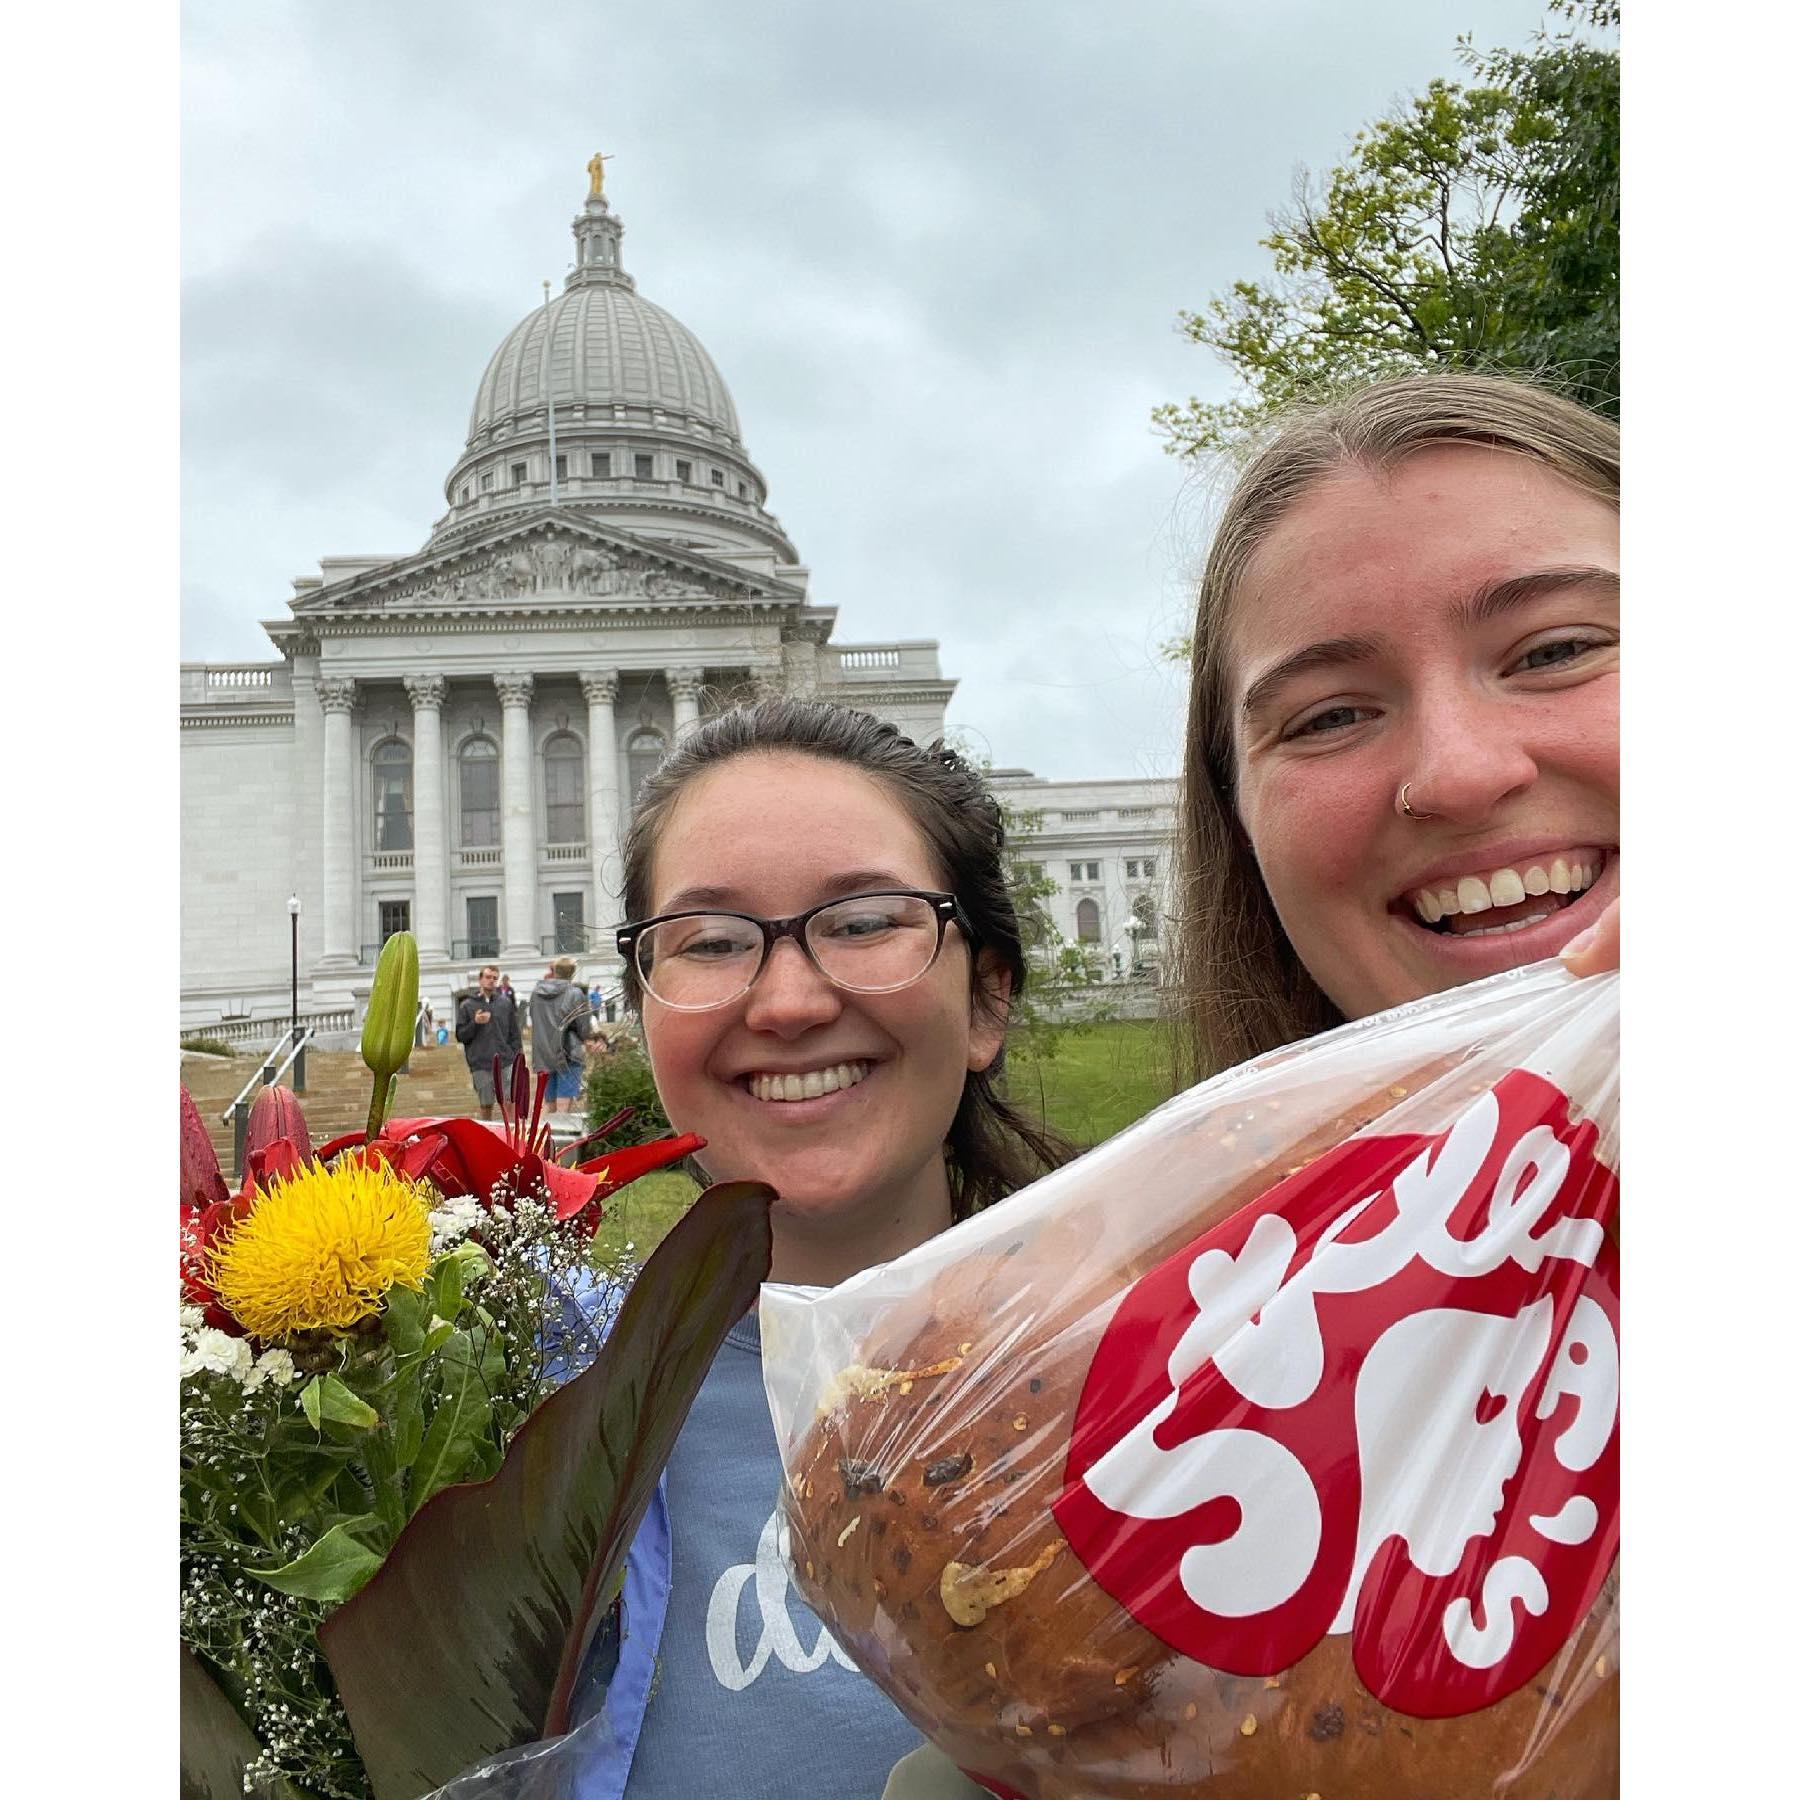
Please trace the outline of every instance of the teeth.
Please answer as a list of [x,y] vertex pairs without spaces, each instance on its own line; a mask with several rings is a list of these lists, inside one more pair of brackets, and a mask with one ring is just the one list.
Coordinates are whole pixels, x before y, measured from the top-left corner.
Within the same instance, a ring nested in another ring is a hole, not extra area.
[[1460,935],[1466,937],[1491,935],[1515,931],[1542,921],[1550,916],[1549,911],[1530,914],[1524,918],[1507,923],[1481,928]]
[[752,1074],[748,1085],[753,1096],[761,1101],[792,1102],[814,1098],[856,1085],[867,1075],[869,1064],[854,1061],[802,1073]]
[[1458,880],[1456,891],[1460,912],[1465,915],[1479,913],[1490,909],[1494,903],[1485,882],[1480,877],[1470,876]]
[[1453,886],[1421,887],[1411,892],[1410,902],[1421,921],[1432,926],[1445,919],[1519,905],[1529,897],[1578,895],[1596,883],[1605,865],[1603,853],[1589,853],[1586,860],[1571,855],[1557,856],[1546,864],[1529,864],[1522,869],[1509,867],[1459,878]]
[[1508,868],[1497,871],[1490,877],[1488,885],[1494,906],[1504,906],[1516,904],[1526,899],[1526,891],[1522,880],[1515,870]]

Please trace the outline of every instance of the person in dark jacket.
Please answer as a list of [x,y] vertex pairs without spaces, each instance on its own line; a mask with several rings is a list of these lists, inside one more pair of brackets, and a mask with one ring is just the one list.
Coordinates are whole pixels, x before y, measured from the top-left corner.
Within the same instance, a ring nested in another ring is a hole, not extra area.
[[500,991],[498,967],[487,965],[478,972],[478,992],[465,996],[458,1004],[455,1028],[456,1039],[463,1046],[482,1119],[492,1119],[495,1102],[494,1060],[498,1056],[503,1070],[508,1070],[522,1049],[521,1032],[516,1003],[510,992]]

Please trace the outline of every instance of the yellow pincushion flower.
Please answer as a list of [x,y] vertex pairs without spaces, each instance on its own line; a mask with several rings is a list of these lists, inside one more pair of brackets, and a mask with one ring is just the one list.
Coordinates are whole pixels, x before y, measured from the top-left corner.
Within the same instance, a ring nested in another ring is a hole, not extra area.
[[210,1262],[210,1276],[222,1303],[250,1334],[267,1341],[306,1329],[345,1329],[378,1310],[391,1286],[420,1287],[428,1265],[431,1235],[426,1194],[379,1162],[370,1166],[342,1159],[331,1168],[310,1164],[260,1190],[248,1215],[233,1229]]

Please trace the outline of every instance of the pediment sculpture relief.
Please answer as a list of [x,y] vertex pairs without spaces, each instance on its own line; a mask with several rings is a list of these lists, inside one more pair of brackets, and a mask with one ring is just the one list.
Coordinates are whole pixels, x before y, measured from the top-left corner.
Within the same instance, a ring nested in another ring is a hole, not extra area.
[[390,603],[443,604],[503,600],[560,593],[659,600],[710,598],[710,589],[695,579],[671,575],[603,545],[571,540],[559,534],[549,534],[532,542],[512,544],[391,587],[381,597]]

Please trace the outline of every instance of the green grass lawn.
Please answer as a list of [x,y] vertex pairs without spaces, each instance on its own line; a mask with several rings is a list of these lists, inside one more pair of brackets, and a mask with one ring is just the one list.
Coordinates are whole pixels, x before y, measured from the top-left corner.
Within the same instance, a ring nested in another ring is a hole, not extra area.
[[1006,1084],[1008,1099],[1030,1117],[1048,1123],[1084,1150],[1116,1134],[1171,1096],[1168,1028],[1160,1021],[1119,1020],[1067,1031],[1058,1038],[1054,1054],[1039,1061],[1020,1046],[1009,1048]]
[[[1034,1119],[1045,1119],[1081,1148],[1088,1148],[1123,1129],[1169,1097],[1167,1029],[1159,1022],[1114,1021],[1063,1034],[1053,1056],[1038,1061],[1016,1047],[1009,1051],[1006,1082],[1009,1099]],[[687,1174],[667,1169],[644,1177],[610,1198],[595,1243],[595,1260],[614,1268],[627,1259],[642,1262],[700,1190]]]

